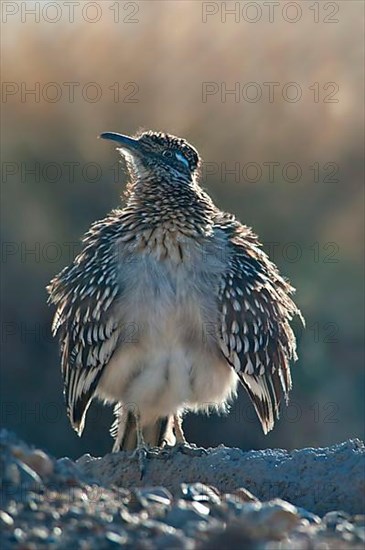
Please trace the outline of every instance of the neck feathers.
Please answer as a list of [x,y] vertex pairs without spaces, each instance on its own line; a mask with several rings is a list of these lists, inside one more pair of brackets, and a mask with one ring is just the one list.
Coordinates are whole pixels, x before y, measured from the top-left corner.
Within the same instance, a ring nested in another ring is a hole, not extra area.
[[181,178],[168,181],[160,177],[139,179],[127,187],[127,203],[126,210],[133,219],[133,223],[144,229],[153,229],[157,227],[164,227],[170,231],[178,231],[188,236],[209,235],[212,229],[212,218],[216,208],[210,198],[199,186],[196,182]]

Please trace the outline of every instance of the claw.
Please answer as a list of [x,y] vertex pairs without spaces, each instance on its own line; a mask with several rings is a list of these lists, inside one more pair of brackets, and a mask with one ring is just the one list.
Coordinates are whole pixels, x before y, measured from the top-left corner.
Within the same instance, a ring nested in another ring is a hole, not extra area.
[[145,461],[146,461],[148,450],[145,446],[141,446],[136,448],[133,452],[131,456],[132,459],[136,458],[138,462],[139,469],[140,475],[140,480],[142,480],[144,476],[146,467]]
[[131,457],[133,459],[137,459],[139,467],[140,475],[140,480],[142,480],[144,476],[146,469],[146,460],[151,459],[155,459],[164,458],[170,453],[163,448],[157,447],[149,447],[144,445],[139,447],[138,447],[132,452]]
[[208,451],[204,448],[202,447],[198,447],[194,444],[190,444],[186,442],[182,443],[178,443],[173,447],[172,452],[180,452],[189,456],[194,457],[199,457],[203,456],[208,455]]

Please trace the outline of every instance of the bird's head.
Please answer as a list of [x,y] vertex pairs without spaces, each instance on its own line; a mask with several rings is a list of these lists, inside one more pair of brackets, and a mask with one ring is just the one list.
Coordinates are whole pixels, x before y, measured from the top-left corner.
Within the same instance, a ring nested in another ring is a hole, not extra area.
[[117,143],[117,148],[126,160],[128,168],[133,179],[139,180],[147,178],[151,178],[161,180],[186,181],[188,182],[193,180],[200,166],[200,159],[196,149],[185,140],[172,135],[159,132],[148,131],[140,133],[133,137],[131,137],[112,132],[105,132],[100,135],[101,138],[111,140]]

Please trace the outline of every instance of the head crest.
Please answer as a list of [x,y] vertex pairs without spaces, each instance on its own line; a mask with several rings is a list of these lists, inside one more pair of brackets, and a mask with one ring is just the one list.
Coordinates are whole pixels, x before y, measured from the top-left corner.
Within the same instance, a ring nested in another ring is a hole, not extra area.
[[190,169],[193,171],[199,166],[200,160],[198,153],[195,148],[184,139],[167,133],[150,131],[140,131],[135,137],[144,145],[152,150],[159,148],[162,150],[171,149],[182,154],[189,164]]

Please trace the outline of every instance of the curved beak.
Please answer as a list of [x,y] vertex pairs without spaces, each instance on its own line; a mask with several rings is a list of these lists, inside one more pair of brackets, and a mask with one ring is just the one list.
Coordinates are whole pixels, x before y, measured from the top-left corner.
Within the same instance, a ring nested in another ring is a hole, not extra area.
[[119,148],[128,150],[129,151],[134,152],[138,151],[140,146],[138,140],[118,133],[112,132],[104,132],[98,137],[105,139],[112,140],[119,144]]

